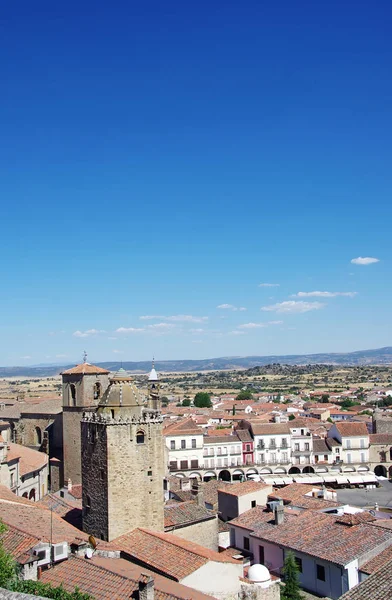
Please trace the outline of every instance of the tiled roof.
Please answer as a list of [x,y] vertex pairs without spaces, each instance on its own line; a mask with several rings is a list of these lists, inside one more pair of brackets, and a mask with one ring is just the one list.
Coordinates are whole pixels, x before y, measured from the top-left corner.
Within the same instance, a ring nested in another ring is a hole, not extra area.
[[36,414],[58,414],[62,412],[62,397],[52,398],[51,399],[43,398],[40,402],[22,405],[20,408],[21,415]]
[[39,543],[39,539],[22,531],[16,527],[8,525],[5,533],[0,536],[1,541],[6,552],[10,553],[16,561],[23,554],[30,551],[35,546]]
[[269,423],[271,424],[263,423],[258,423],[253,421],[251,422],[252,430],[254,435],[273,435],[290,434],[290,425],[286,423]]
[[311,495],[305,495],[310,494],[315,490],[321,490],[321,488],[308,484],[296,483],[292,483],[280,489],[269,495],[270,498],[275,499],[279,498],[283,500],[284,503],[299,507],[315,510],[322,510],[328,508],[333,508],[338,506],[338,503],[332,500],[326,500],[318,497],[316,498]]
[[54,494],[47,494],[44,498],[37,502],[36,504],[45,508],[51,510],[73,526],[82,529],[82,505],[81,501],[74,501],[66,500]]
[[214,436],[208,435],[204,436],[204,445],[211,444],[225,444],[236,443],[238,444],[240,440],[239,439],[236,435],[229,434],[229,435],[225,434],[227,435],[222,435]]
[[210,519],[216,518],[215,514],[211,511],[193,501],[187,501],[164,506],[164,522],[165,528],[185,526],[193,523]]
[[253,439],[250,434],[248,430],[236,430],[237,435],[239,439],[243,442],[253,442]]
[[254,493],[260,491],[264,489],[271,489],[270,485],[263,483],[249,480],[249,481],[240,482],[234,483],[229,483],[225,486],[223,490],[219,490],[220,494],[221,493],[227,494],[235,496],[242,496],[250,493]]
[[34,506],[34,503],[32,501],[25,498],[16,496],[9,488],[3,485],[0,485],[0,503],[2,499],[3,500],[15,504],[23,504],[29,506]]
[[82,484],[73,484],[71,489],[67,491],[69,492],[68,493],[76,499],[82,499]]
[[226,488],[229,483],[218,480],[211,480],[202,485],[203,496],[205,502],[213,506],[218,504],[218,490],[222,490]]
[[382,569],[374,573],[364,581],[344,594],[339,600],[386,600],[392,598],[392,559],[390,562],[386,563]]
[[52,541],[55,543],[65,542],[72,543],[77,540],[81,543],[88,540],[88,535],[68,523],[55,513],[27,500],[28,504],[18,502],[23,499],[14,497],[16,501],[11,501],[7,499],[0,499],[0,519],[8,526],[16,527],[27,534],[35,537],[43,541],[49,542],[52,529]]
[[380,433],[376,434],[369,434],[370,444],[391,445],[392,445],[392,434],[386,433]]
[[87,363],[82,363],[61,373],[62,375],[85,374],[109,374],[109,371],[100,367]]
[[163,435],[165,436],[188,435],[203,435],[202,429],[196,425],[192,418],[191,417],[179,420],[172,424],[170,424],[164,428]]
[[150,570],[139,566],[124,559],[112,559],[95,556],[90,560],[95,564],[125,577],[137,580],[141,579],[143,575],[154,577],[155,597],[158,600],[165,598],[170,597],[170,600],[179,598],[188,600],[192,597],[192,600],[210,600],[211,596],[206,595],[192,588],[190,588],[179,583],[157,574]]
[[171,534],[167,533],[162,534],[145,529],[138,528],[128,533],[123,535],[112,542],[115,547],[128,555],[135,561],[174,579],[180,581],[206,564],[211,561],[220,562],[235,562],[225,557],[221,557],[219,553]]
[[330,448],[327,445],[325,439],[313,439],[313,447],[314,453],[323,454],[327,454],[331,452]]
[[9,450],[7,454],[7,461],[10,461],[19,458],[19,471],[21,477],[25,475],[41,469],[48,463],[48,457],[46,454],[29,448],[18,444],[10,443],[9,446]]
[[341,435],[341,436],[345,437],[350,436],[368,436],[369,434],[368,430],[365,423],[359,422],[339,422],[335,424],[337,429]]
[[343,566],[369,552],[374,551],[380,546],[392,543],[392,531],[381,528],[377,528],[367,523],[350,526],[338,522],[338,516],[312,511],[304,511],[295,516],[290,516],[285,510],[284,521],[279,525],[275,525],[271,519],[272,513],[266,513],[270,515],[268,520],[259,513],[259,518],[253,527],[246,523],[250,513],[256,511],[257,507],[230,522],[234,525],[244,523],[252,532],[252,536],[278,545],[296,551]]
[[360,567],[360,571],[370,575],[371,574],[377,571],[381,568],[388,562],[392,561],[392,546],[389,546],[384,550],[371,559]]

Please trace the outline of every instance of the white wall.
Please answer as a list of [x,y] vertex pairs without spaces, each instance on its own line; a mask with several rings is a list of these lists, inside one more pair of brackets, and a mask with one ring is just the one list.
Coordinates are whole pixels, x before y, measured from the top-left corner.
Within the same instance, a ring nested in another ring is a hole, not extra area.
[[194,588],[202,592],[223,600],[233,600],[238,598],[238,594],[240,590],[240,579],[243,575],[243,567],[242,563],[237,564],[209,561],[209,562],[179,582],[183,584]]

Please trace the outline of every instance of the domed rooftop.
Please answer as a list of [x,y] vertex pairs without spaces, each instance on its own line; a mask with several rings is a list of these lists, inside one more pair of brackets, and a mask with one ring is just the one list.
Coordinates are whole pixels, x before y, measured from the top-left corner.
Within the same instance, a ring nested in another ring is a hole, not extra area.
[[248,574],[248,579],[254,583],[258,584],[262,587],[268,587],[271,582],[271,577],[268,569],[266,566],[259,564],[254,564],[249,567]]
[[142,396],[130,376],[125,370],[121,368],[110,379],[110,384],[99,402],[98,408],[133,407],[142,406],[144,402]]
[[153,367],[149,375],[148,380],[151,381],[158,381],[158,375],[154,367]]

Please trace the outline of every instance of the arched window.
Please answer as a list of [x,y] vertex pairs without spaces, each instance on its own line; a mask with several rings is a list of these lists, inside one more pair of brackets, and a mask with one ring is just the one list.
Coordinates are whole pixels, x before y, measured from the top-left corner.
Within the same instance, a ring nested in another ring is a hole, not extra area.
[[140,431],[137,432],[136,436],[136,440],[137,444],[144,444],[145,440],[145,436],[144,432],[140,430]]
[[70,384],[70,406],[76,406],[76,387],[74,384]]
[[42,443],[42,432],[40,428],[40,427],[37,426],[35,429],[35,445],[36,445],[40,446]]
[[392,460],[392,449],[391,447],[389,452],[390,456],[390,460]]
[[35,493],[35,488],[34,488],[30,490],[29,497],[30,500],[35,501],[35,497],[36,491]]
[[101,396],[101,384],[98,382],[96,382],[94,386],[94,400],[96,400],[100,398]]
[[384,451],[380,451],[379,456],[380,454],[380,462],[386,462],[386,452]]

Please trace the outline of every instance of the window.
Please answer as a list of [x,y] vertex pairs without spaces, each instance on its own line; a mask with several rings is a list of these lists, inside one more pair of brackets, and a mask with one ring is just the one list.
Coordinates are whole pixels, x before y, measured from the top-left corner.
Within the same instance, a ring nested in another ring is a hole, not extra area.
[[181,440],[181,449],[185,449],[186,447],[186,440]]
[[196,448],[196,439],[192,439],[191,446],[192,448]]
[[197,469],[198,467],[198,459],[191,459],[191,468],[193,469]]
[[222,454],[222,449],[223,448],[219,447],[217,449],[217,454],[220,455]]
[[70,406],[76,406],[76,388],[74,384],[70,384]]
[[305,443],[305,451],[309,451],[310,449],[310,445],[309,443]]
[[298,570],[301,574],[303,572],[302,565],[302,559],[296,556],[295,559],[295,561],[297,565]]
[[263,546],[259,546],[259,564],[264,564],[264,548]]
[[360,439],[360,448],[365,448],[365,441],[364,439]]
[[175,440],[171,440],[170,443],[170,448],[171,450],[175,450]]
[[303,429],[301,429],[301,436],[304,436],[305,434],[305,430]]
[[169,466],[170,466],[170,470],[177,470],[177,461],[170,461]]
[[270,462],[274,464],[276,463],[276,453],[271,453],[270,458],[271,456]]
[[351,447],[351,440],[347,439],[346,442],[346,448],[350,449]]
[[105,477],[104,469],[100,469],[100,477],[101,481],[103,481]]
[[222,460],[223,459],[219,458],[217,460],[217,466],[220,467],[222,466]]
[[273,438],[270,441],[270,446],[271,448],[275,448],[276,446],[276,440],[277,439]]
[[89,495],[87,495],[86,498],[86,508],[90,508],[91,506],[91,499]]
[[282,452],[282,461],[283,463],[287,463],[288,461],[288,453],[286,452]]
[[243,546],[245,550],[249,551],[250,547],[249,538],[244,536],[243,541]]
[[294,450],[298,452],[300,449],[300,447],[299,443],[295,443],[294,448]]
[[145,442],[145,436],[144,431],[141,431],[141,430],[137,432],[136,437],[136,443],[139,444],[144,444]]
[[327,462],[328,460],[328,455],[324,455],[324,461]]
[[94,386],[93,392],[94,400],[96,400],[100,398],[101,396],[101,384],[98,382],[96,382]]
[[260,462],[263,463],[264,463],[264,454],[262,454],[264,453],[260,454]]
[[250,444],[246,444],[246,451],[249,452],[250,450]]
[[149,470],[147,473],[148,478],[149,477],[152,477],[152,470]]
[[350,463],[352,462],[352,457],[351,453],[348,453],[347,456],[347,462]]
[[37,426],[35,429],[35,443],[38,447],[39,446],[42,444],[42,432],[40,428],[40,427]]
[[281,444],[283,448],[287,448],[287,440],[286,438],[282,438]]
[[251,503],[251,508],[255,508],[256,506],[256,500],[252,500]]
[[114,409],[111,409],[111,417],[114,421],[115,416],[115,412]]
[[186,460],[181,460],[180,463],[180,467],[182,470],[186,470],[188,467],[188,461]]
[[365,453],[361,452],[361,461],[362,463],[366,462],[365,459]]
[[13,472],[11,472],[10,476],[11,480],[10,483],[11,487],[14,487],[15,483],[15,476]]
[[317,564],[316,567],[316,573],[317,579],[321,581],[325,581],[326,580],[325,575],[325,567]]

